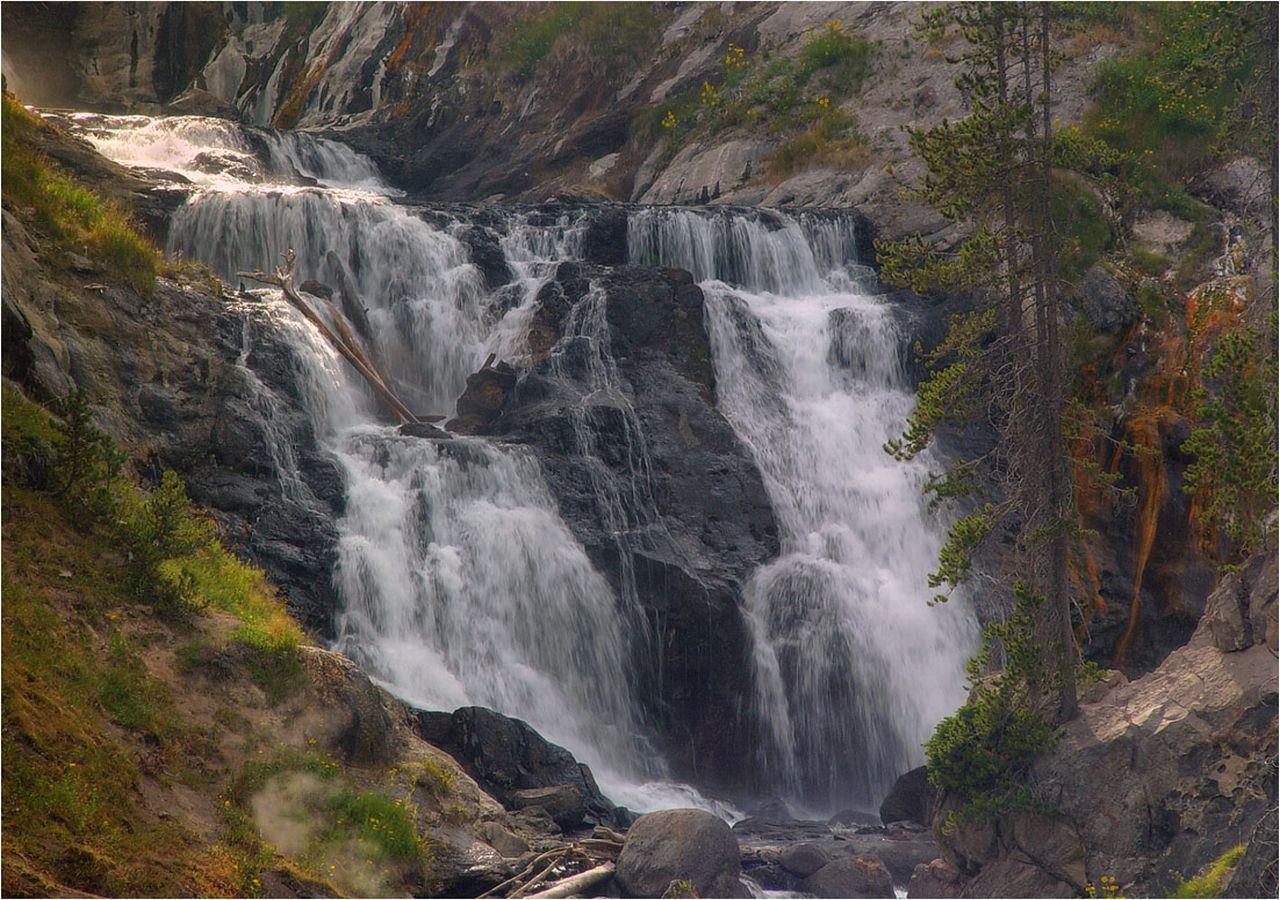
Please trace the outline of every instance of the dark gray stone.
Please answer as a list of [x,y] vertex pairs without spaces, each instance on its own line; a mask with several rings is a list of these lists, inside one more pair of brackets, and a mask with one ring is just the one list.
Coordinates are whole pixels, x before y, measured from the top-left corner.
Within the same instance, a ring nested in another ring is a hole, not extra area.
[[744,898],[749,895],[740,881],[740,851],[731,829],[720,819],[707,811],[691,809],[675,809],[642,815],[631,827],[617,862],[615,878],[624,895],[630,897],[659,897],[665,895],[673,882],[688,881],[696,897]]
[[908,822],[926,826],[931,821],[932,811],[936,796],[936,790],[929,780],[926,768],[921,766],[906,773],[899,777],[880,806],[880,818],[885,825],[897,822]]

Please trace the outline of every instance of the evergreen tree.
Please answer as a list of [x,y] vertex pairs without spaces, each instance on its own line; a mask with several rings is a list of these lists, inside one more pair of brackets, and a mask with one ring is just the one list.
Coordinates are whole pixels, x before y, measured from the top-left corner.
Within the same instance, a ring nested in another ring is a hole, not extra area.
[[1066,167],[1085,175],[1114,163],[1114,152],[1075,133],[1055,134],[1052,115],[1052,9],[1048,3],[971,3],[926,12],[921,29],[937,33],[956,27],[965,41],[957,84],[969,113],[960,120],[910,132],[910,143],[927,168],[917,193],[954,224],[960,236],[950,247],[931,246],[917,237],[876,245],[884,279],[922,293],[963,294],[970,299],[965,311],[953,317],[946,337],[926,357],[931,371],[918,390],[918,403],[902,436],[885,445],[900,460],[922,453],[941,428],[966,428],[984,418],[1000,438],[989,452],[957,460],[925,484],[935,503],[973,499],[979,484],[995,484],[990,497],[979,497],[951,528],[929,584],[949,590],[970,577],[975,553],[996,534],[1014,534],[1015,559],[1009,567],[1025,590],[1040,596],[1032,637],[1045,658],[1044,697],[1052,697],[1055,718],[1062,720],[1074,713],[1076,651],[1072,633],[1068,556],[1074,531],[1073,486],[1063,427],[1066,397],[1059,258],[1064,252],[1050,225],[1054,184]]

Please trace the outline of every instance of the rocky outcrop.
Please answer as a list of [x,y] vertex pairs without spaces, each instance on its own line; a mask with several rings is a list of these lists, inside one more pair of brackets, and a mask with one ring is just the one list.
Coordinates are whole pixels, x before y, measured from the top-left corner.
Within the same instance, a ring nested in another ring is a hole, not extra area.
[[582,826],[586,820],[625,826],[631,818],[602,795],[588,767],[578,762],[569,751],[544,739],[527,723],[481,707],[466,707],[450,713],[419,711],[416,715],[416,730],[426,741],[450,753],[484,789],[511,810],[540,808],[563,829],[570,830]]
[[[937,233],[944,223],[926,207],[900,196],[919,170],[902,126],[924,127],[952,114],[958,105],[954,65],[914,34],[919,8],[910,3],[754,3],[720,7],[693,3],[663,4],[578,16],[555,26],[544,46],[526,50],[519,35],[547,25],[531,21],[546,12],[512,3],[456,5],[344,4],[298,8],[270,4],[158,3],[141,9],[79,3],[15,8],[10,27],[23,36],[5,56],[6,76],[35,103],[106,110],[153,111],[165,108],[214,114],[232,110],[246,123],[330,130],[370,154],[400,186],[438,200],[545,200],[560,195],[654,202],[864,207],[886,234]],[[868,138],[864,155],[841,165],[813,165],[796,172],[774,171],[770,160],[790,134],[752,124],[676,136],[655,125],[665,112],[694,97],[705,82],[721,83],[729,45],[739,46],[753,62],[794,59],[828,21],[871,45],[868,77],[858,89],[833,99]],[[1068,53],[1059,71],[1060,112],[1065,122],[1078,119],[1093,65],[1115,47],[1105,44],[1088,54]]]
[[333,523],[343,504],[342,482],[334,461],[318,447],[313,425],[304,407],[292,350],[274,337],[266,308],[225,296],[201,279],[161,278],[148,299],[94,271],[79,273],[51,266],[34,235],[6,209],[3,228],[5,328],[4,373],[39,399],[54,400],[77,388],[87,393],[100,425],[147,464],[144,475],[156,478],[164,467],[183,474],[191,498],[214,513],[228,542],[265,569],[288,597],[292,611],[317,632],[326,632],[336,604],[328,578],[336,535]]
[[1277,704],[1275,632],[1276,570],[1274,547],[1252,558],[1238,574],[1228,575],[1207,601],[1205,616],[1189,642],[1145,676],[1113,688],[1094,702],[1082,704],[1077,716],[1067,723],[1056,746],[1036,763],[1031,778],[1046,812],[1010,814],[991,822],[941,828],[954,804],[942,797],[933,823],[948,858],[965,876],[964,896],[1074,896],[1107,874],[1126,892],[1159,895],[1169,891],[1176,877],[1188,878],[1236,844],[1269,840],[1259,823],[1274,817]]
[[750,896],[739,880],[740,870],[739,846],[730,829],[721,819],[703,810],[677,809],[651,813],[640,817],[631,827],[617,862],[615,878],[625,897],[687,896],[732,898]]
[[884,865],[874,858],[845,858],[830,862],[800,882],[799,890],[808,895],[820,898],[894,898],[893,883]]
[[747,695],[749,641],[740,612],[741,588],[753,570],[778,552],[777,527],[757,468],[714,402],[714,382],[703,318],[703,295],[687,272],[563,263],[538,296],[529,343],[537,361],[505,397],[500,413],[478,431],[535,446],[560,513],[624,604],[643,615],[634,632],[653,636],[639,647],[634,668],[651,718],[666,723],[667,753],[679,775],[713,789],[741,790],[743,773],[750,771],[750,724],[742,714],[741,697]]

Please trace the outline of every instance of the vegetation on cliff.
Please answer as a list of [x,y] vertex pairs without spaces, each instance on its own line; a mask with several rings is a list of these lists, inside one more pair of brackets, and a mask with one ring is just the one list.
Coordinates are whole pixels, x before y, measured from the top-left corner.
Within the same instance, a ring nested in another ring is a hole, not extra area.
[[[1097,608],[1081,569],[1092,571],[1088,530],[1075,504],[1080,496],[1114,495],[1123,478],[1116,465],[1122,455],[1136,458],[1139,472],[1161,465],[1163,435],[1151,440],[1141,424],[1112,434],[1116,410],[1082,389],[1102,368],[1089,362],[1087,321],[1069,338],[1056,326],[1078,316],[1069,306],[1100,263],[1132,280],[1146,316],[1158,316],[1180,371],[1157,389],[1187,424],[1179,450],[1187,459],[1184,489],[1196,497],[1201,534],[1217,539],[1216,558],[1230,564],[1260,545],[1275,526],[1276,460],[1275,315],[1256,315],[1255,288],[1230,268],[1244,262],[1208,225],[1208,206],[1193,196],[1197,171],[1217,155],[1247,153],[1274,160],[1274,16],[1262,8],[1203,3],[1146,13],[1091,10],[1067,4],[1051,14],[1049,7],[977,4],[924,14],[925,31],[956,31],[965,38],[959,89],[970,105],[967,118],[911,133],[912,147],[927,167],[918,195],[964,229],[956,245],[943,251],[918,238],[878,245],[884,277],[922,292],[967,292],[974,299],[927,358],[930,369],[903,437],[885,448],[902,459],[916,456],[942,431],[987,421],[999,437],[994,450],[962,459],[925,485],[937,504],[962,504],[930,583],[951,588],[970,579],[975,555],[993,540],[1016,536],[1015,611],[987,632],[985,650],[975,659],[969,703],[941,724],[926,748],[931,778],[958,804],[959,817],[980,820],[1035,804],[1026,776],[1036,757],[1053,745],[1053,727],[1071,715],[1074,659],[1087,643],[1089,617]],[[1103,64],[1083,127],[1054,127],[1048,110],[1056,41],[1101,24],[1144,31],[1135,52]],[[1133,606],[1115,655],[1121,660],[1138,627],[1139,591],[1165,481],[1138,485],[1141,534]],[[1142,248],[1130,228],[1157,212],[1188,217],[1180,265]],[[1100,465],[1078,448],[1111,444],[1112,463]],[[1148,409],[1125,409],[1132,423],[1150,422]],[[1219,253],[1229,262],[1214,275],[1207,262]],[[1262,279],[1274,299],[1274,269]],[[1177,318],[1163,314],[1174,303],[1186,312]]]
[[3,145],[3,191],[6,201],[30,207],[38,224],[53,240],[82,251],[103,264],[116,276],[127,281],[140,291],[150,289],[163,259],[154,244],[140,234],[128,214],[67,174],[33,148],[30,135],[43,124],[7,93],[3,99],[1,132]]

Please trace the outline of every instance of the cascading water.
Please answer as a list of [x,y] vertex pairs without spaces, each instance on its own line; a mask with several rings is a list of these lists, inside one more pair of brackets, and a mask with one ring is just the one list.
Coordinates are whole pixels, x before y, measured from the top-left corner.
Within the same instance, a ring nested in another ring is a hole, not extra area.
[[[919,761],[921,740],[956,705],[974,628],[962,604],[929,610],[924,582],[941,540],[918,495],[929,460],[896,464],[880,448],[906,419],[912,400],[901,365],[902,343],[892,308],[862,289],[850,223],[841,217],[656,209],[633,213],[628,234],[632,262],[682,266],[703,282],[720,406],[757,461],[783,532],[783,554],[756,572],[744,595],[755,647],[754,710],[767,736],[759,770],[804,807],[873,806],[897,774]],[[303,401],[346,478],[335,581],[344,606],[338,618],[338,645],[399,696],[436,709],[476,703],[521,717],[592,765],[608,794],[635,809],[708,803],[689,788],[667,784],[647,742],[630,671],[649,647],[627,562],[665,527],[652,502],[646,441],[613,367],[604,294],[593,287],[568,314],[546,370],[578,399],[568,418],[601,515],[622,559],[617,597],[560,517],[535,456],[526,449],[475,438],[424,442],[379,424],[365,386],[276,293],[262,290],[246,306],[246,329],[261,316],[293,346],[300,365]],[[104,152],[129,165],[176,170],[195,186],[171,222],[169,250],[205,261],[233,285],[238,271],[271,269],[288,247],[298,252],[298,278],[327,284],[401,395],[420,413],[449,414],[467,378],[490,352],[520,364],[536,294],[560,261],[581,255],[582,218],[513,212],[502,221],[501,253],[515,280],[491,292],[459,236],[470,224],[403,206],[368,161],[337,143],[209,119],[83,116],[72,118]],[[598,421],[625,443],[624,476],[595,460]],[[252,403],[281,403],[242,365]],[[290,447],[268,448],[278,467],[290,467]]]
[[891,307],[859,287],[864,279],[844,262],[856,259],[852,223],[840,219],[654,209],[633,214],[628,231],[631,261],[685,267],[703,282],[720,407],[751,450],[763,475],[784,537],[781,556],[757,571],[745,595],[755,646],[757,709],[771,739],[762,761],[781,774],[790,795],[806,808],[874,807],[897,775],[921,761],[921,745],[935,723],[963,701],[964,664],[975,640],[972,620],[961,599],[931,610],[925,576],[936,561],[941,535],[922,502],[920,488],[929,466],[927,455],[910,464],[895,463],[881,448],[904,424],[914,402],[902,367],[903,340]]
[[[687,787],[663,782],[664,768],[647,745],[629,675],[634,622],[558,514],[535,457],[526,449],[473,438],[426,442],[377,424],[366,389],[277,293],[263,291],[272,318],[288,335],[304,372],[304,403],[315,405],[316,427],[345,472],[346,494],[334,579],[344,605],[337,621],[337,645],[397,695],[424,707],[449,709],[476,703],[522,718],[590,764],[610,798],[636,809],[695,804],[726,810]],[[234,285],[239,271],[269,271],[287,248],[297,251],[297,278],[334,286],[348,315],[402,395],[420,413],[449,414],[467,378],[491,351],[518,361],[534,296],[558,260],[576,255],[581,229],[570,219],[535,225],[522,215],[511,216],[501,245],[516,282],[492,293],[459,239],[396,201],[368,162],[342,146],[303,134],[286,135],[207,119],[85,116],[78,123],[103,152],[131,165],[177,171],[197,186],[172,219],[169,250],[204,262]],[[584,345],[599,377],[590,385],[592,402],[611,394],[600,317],[584,302],[568,340],[577,356]],[[278,403],[243,366],[252,396]],[[289,447],[271,451],[281,465],[289,466]]]

